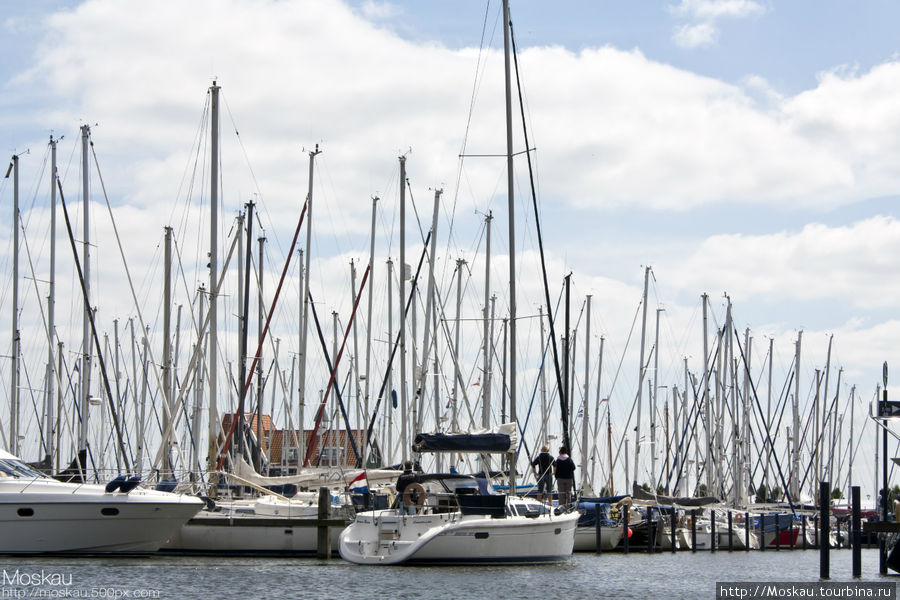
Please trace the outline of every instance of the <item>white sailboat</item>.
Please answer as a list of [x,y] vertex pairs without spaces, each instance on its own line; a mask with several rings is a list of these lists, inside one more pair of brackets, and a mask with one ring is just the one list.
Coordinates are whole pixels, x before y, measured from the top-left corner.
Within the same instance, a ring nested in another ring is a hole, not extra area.
[[[571,556],[579,513],[555,511],[549,506],[532,499],[490,493],[486,480],[480,485],[474,476],[456,474],[419,475],[417,483],[410,484],[404,492],[404,501],[389,509],[360,512],[340,536],[339,551],[344,560],[359,564],[443,563],[534,563],[563,560]],[[505,453],[517,447],[516,424],[498,426],[497,431],[468,434],[419,434],[414,445],[415,451],[444,452]],[[415,499],[409,489],[415,490]]]
[[437,474],[421,478],[422,493],[414,507],[399,506],[391,509],[362,512],[341,534],[339,548],[343,559],[358,564],[380,564],[384,565],[426,563],[430,564],[533,563],[564,560],[572,554],[578,512],[555,514],[550,507],[532,499],[492,494],[478,494],[474,477],[453,474],[445,475]]
[[91,554],[154,552],[202,508],[204,502],[197,497],[136,488],[137,481],[120,479],[106,486],[61,482],[35,471],[14,455],[0,450],[0,554],[86,553]]

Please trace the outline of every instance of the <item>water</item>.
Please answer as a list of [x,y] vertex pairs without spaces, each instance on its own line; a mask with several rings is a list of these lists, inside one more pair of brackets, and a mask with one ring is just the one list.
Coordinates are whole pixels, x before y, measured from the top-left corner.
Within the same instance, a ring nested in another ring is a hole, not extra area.
[[[576,554],[568,561],[552,565],[453,567],[377,567],[353,565],[340,560],[166,557],[85,559],[81,558],[0,558],[0,598],[34,597],[71,598],[133,598],[231,600],[254,598],[338,599],[387,598],[417,599],[516,598],[567,600],[583,598],[647,599],[654,598],[714,599],[716,581],[819,581],[819,555],[817,551],[791,551],[638,554]],[[831,551],[831,581],[851,581],[851,554],[849,550]],[[896,581],[893,576],[879,577],[877,549],[862,552],[863,581]]]

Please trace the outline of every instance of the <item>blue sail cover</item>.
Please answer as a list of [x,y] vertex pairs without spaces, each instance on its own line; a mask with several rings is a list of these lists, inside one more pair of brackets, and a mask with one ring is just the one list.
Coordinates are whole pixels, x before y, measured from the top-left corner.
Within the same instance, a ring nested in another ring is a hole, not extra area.
[[509,452],[514,445],[509,434],[502,433],[481,433],[477,434],[469,433],[452,434],[438,433],[420,433],[415,438],[412,449],[416,452],[460,452],[483,453],[502,453]]

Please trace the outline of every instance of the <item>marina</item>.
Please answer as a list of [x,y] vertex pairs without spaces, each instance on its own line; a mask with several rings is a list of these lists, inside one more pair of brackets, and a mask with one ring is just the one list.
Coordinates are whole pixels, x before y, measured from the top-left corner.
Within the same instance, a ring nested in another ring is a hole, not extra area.
[[[0,259],[0,313],[11,315],[0,328],[8,343],[0,368],[0,598],[41,594],[101,597],[357,597],[379,591],[405,598],[492,597],[501,582],[530,597],[729,598],[745,583],[847,584],[847,591],[892,589],[900,567],[900,431],[888,362],[896,355],[894,300],[877,300],[857,300],[842,290],[881,263],[851,249],[882,238],[840,223],[831,228],[854,241],[836,242],[797,215],[810,197],[850,194],[836,181],[781,187],[763,151],[728,167],[694,139],[696,130],[721,116],[719,102],[776,122],[808,151],[837,126],[784,125],[807,97],[773,112],[761,109],[755,83],[707,82],[703,116],[687,132],[674,125],[647,147],[663,155],[644,165],[640,144],[614,152],[618,125],[659,118],[632,100],[611,113],[594,107],[648,94],[610,76],[656,60],[595,43],[575,51],[547,39],[532,5],[490,0],[469,26],[481,36],[456,48],[379,25],[397,21],[388,5],[342,0],[292,4],[260,0],[261,20],[305,48],[313,39],[340,57],[328,72],[296,59],[284,71],[316,75],[333,95],[309,105],[307,88],[277,99],[263,76],[271,48],[230,76],[192,76],[193,84],[148,85],[146,99],[91,106],[104,117],[148,109],[128,127],[78,122],[77,133],[24,134],[29,149],[17,145],[0,188],[7,243]],[[721,203],[728,220],[710,211],[707,236],[677,261],[668,255],[689,244],[678,214],[694,202]],[[47,23],[89,23],[123,14],[111,0],[67,0]],[[896,244],[900,230],[880,200],[899,190],[885,174],[857,200]],[[806,260],[767,251],[778,238],[820,232]],[[755,205],[761,197],[802,225],[801,233],[780,231]],[[392,80],[410,78],[409,98],[366,79],[366,65]],[[574,129],[564,110],[584,85],[592,98]],[[657,216],[620,237],[606,220],[642,221],[647,210]],[[337,39],[371,41],[357,59],[342,55]],[[672,100],[702,78],[689,74],[664,95]],[[300,135],[292,118],[310,130],[333,127],[341,135]],[[248,21],[251,3],[234,0],[233,16]],[[697,5],[684,0],[669,13],[697,16]],[[742,215],[751,229],[732,235],[731,215]],[[851,265],[841,278],[830,271],[846,251]],[[762,230],[751,258],[741,239]],[[719,187],[709,200],[689,179]],[[769,9],[749,0],[742,7],[762,18]],[[213,19],[231,19],[231,12],[203,5]],[[553,81],[575,62],[580,78]],[[325,25],[333,37],[294,34]],[[160,44],[166,70],[181,64]],[[709,0],[723,15],[736,5]],[[724,128],[732,150],[742,145]],[[835,180],[866,179],[855,171]],[[818,93],[836,82],[823,76]],[[581,163],[571,146],[592,157]]]

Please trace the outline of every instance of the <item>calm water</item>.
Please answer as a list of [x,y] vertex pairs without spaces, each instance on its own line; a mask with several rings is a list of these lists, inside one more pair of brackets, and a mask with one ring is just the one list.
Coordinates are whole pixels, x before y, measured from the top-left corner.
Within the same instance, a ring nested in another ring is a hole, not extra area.
[[[715,598],[715,581],[819,581],[819,552],[812,551],[687,553],[646,555],[642,554],[577,554],[567,562],[551,565],[506,567],[362,567],[338,560],[322,561],[311,559],[228,559],[161,557],[122,559],[28,559],[0,558],[0,598],[31,597],[146,598],[175,599],[316,598],[421,598],[431,600],[445,598],[515,598],[569,600],[584,598],[646,599],[651,598]],[[831,552],[831,581],[851,581],[851,554],[849,550]],[[878,574],[877,550],[862,550],[863,581],[885,581]],[[900,581],[889,575],[888,581]]]

